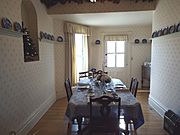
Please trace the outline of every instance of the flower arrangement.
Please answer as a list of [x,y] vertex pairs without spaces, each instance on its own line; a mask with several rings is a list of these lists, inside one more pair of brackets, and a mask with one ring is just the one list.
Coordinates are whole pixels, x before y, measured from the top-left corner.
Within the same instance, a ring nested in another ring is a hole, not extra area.
[[105,83],[110,83],[111,81],[111,77],[106,74],[101,74],[97,76],[97,80],[98,80]]

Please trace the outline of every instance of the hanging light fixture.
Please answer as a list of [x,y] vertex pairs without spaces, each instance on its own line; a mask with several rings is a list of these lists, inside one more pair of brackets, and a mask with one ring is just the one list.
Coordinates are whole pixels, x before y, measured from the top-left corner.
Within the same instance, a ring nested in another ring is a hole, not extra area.
[[97,1],[95,0],[90,0],[90,2],[95,3]]

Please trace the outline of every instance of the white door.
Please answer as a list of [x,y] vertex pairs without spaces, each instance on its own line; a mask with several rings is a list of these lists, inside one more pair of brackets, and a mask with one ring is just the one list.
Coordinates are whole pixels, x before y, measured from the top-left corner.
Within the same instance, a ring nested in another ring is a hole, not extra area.
[[130,49],[127,42],[123,41],[106,41],[105,50],[105,71],[107,71],[110,76],[114,78],[119,78],[121,80],[128,86],[129,82],[130,72],[130,63],[128,55],[128,53]]

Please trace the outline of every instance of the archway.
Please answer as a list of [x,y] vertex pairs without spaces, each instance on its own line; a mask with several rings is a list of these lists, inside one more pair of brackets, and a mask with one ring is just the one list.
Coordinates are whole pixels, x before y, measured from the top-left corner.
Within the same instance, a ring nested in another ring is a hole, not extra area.
[[39,51],[38,34],[37,17],[36,11],[34,7],[32,2],[29,0],[22,0],[21,9],[23,29],[24,35],[23,34],[24,51],[24,61],[27,62],[34,61],[38,61],[39,59]]

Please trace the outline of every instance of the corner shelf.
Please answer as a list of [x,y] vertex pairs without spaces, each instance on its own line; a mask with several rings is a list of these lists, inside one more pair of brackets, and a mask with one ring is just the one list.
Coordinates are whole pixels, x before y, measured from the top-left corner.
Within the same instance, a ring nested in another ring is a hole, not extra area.
[[42,38],[44,39],[39,38],[39,39],[41,42],[45,42],[53,44],[64,44],[64,42],[60,42],[53,40],[55,41],[46,39]]
[[18,37],[18,38],[22,37],[23,33],[21,32],[19,32],[12,30],[0,27],[0,35],[5,35],[9,36]]

